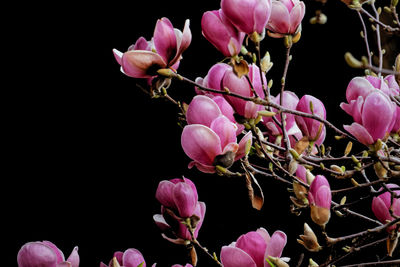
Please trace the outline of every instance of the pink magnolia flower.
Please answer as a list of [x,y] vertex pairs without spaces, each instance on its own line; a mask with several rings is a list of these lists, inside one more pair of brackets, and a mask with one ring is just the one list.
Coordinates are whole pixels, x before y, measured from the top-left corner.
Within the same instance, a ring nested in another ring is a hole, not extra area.
[[[394,75],[389,75],[385,77],[386,78],[371,76],[366,76],[365,79],[370,82],[371,85],[376,88],[381,90],[384,94],[390,97],[392,96],[396,96],[400,94],[400,89],[398,83],[397,83]],[[396,111],[394,116],[393,117],[392,121],[393,125],[391,129],[391,133],[395,133],[399,132],[400,128],[400,108],[398,105],[394,105],[396,106]]]
[[[232,69],[227,69],[223,78],[222,84],[222,88],[228,88],[230,92],[235,93],[242,96],[249,97],[253,97],[254,95],[249,82],[244,75],[240,78],[236,75]],[[233,96],[224,96],[238,114],[246,118],[256,118],[258,115],[258,111],[259,111],[265,108],[261,105],[256,104],[250,101],[243,100]],[[267,85],[267,80],[264,73],[262,73],[262,80],[261,80],[259,68],[254,64],[249,65],[249,72],[248,76],[253,87],[258,96],[263,99],[265,97],[263,88],[262,84]]]
[[80,261],[78,253],[78,247],[75,247],[70,255],[66,261],[64,255],[61,250],[57,248],[54,244],[48,241],[44,241],[42,242],[29,242],[23,245],[19,251],[17,257],[18,266],[21,267],[78,267]]
[[[205,87],[221,91],[222,81],[224,77],[227,70],[232,70],[232,68],[230,65],[223,63],[217,63],[210,68],[207,74],[204,78],[204,79],[200,77],[196,78],[196,83],[197,83]],[[211,92],[207,92],[203,91],[196,87],[196,93],[198,94],[202,94],[220,96],[221,94]]]
[[197,190],[195,186],[192,181],[186,178],[181,179],[177,178],[169,181],[165,180],[160,182],[157,189],[156,194],[156,199],[165,207],[178,211],[178,216],[185,218],[192,216],[195,210],[198,201],[198,197]]
[[348,103],[341,103],[340,106],[344,111],[353,117],[354,121],[351,125],[342,126],[358,140],[365,145],[370,145],[374,143],[379,139],[384,139],[391,130],[396,122],[396,109],[395,105],[381,90],[377,90],[366,78],[360,77],[355,77],[349,84],[346,91],[346,98]]
[[[138,267],[142,263],[142,267],[146,267],[146,263],[144,258],[142,254],[139,250],[132,248],[130,248],[123,252],[118,251],[114,253],[114,257],[115,259],[121,267]],[[109,265],[103,264],[105,263],[100,263],[100,267],[113,267],[113,260],[114,259],[110,260]],[[152,267],[156,267],[156,264],[153,264]]]
[[184,177],[182,178],[178,178],[167,181],[165,180],[160,182],[156,192],[156,198],[162,205],[161,210],[161,214],[154,215],[153,218],[157,226],[164,232],[162,235],[168,241],[178,244],[184,244],[186,240],[192,240],[191,234],[186,225],[181,222],[188,218],[189,218],[192,224],[194,231],[194,236],[196,239],[204,219],[206,208],[205,203],[198,201],[197,189],[192,181]]
[[244,126],[236,122],[234,116],[234,111],[230,104],[221,96],[210,95],[208,96],[203,95],[199,95],[194,97],[188,107],[186,114],[187,124],[201,124],[210,127],[213,120],[217,118],[222,115],[226,117],[233,123],[237,126],[236,135],[240,134],[244,128]]
[[303,18],[305,14],[305,5],[303,1],[295,0],[272,0],[272,10],[270,18],[266,27],[268,30],[272,31],[272,37],[282,37],[286,35],[293,35],[299,31],[299,27]]
[[328,222],[330,218],[331,196],[331,191],[329,183],[327,179],[322,175],[317,175],[311,183],[308,194],[308,200],[310,205],[311,211],[311,217],[313,221],[319,225],[324,225]]
[[162,18],[157,21],[152,42],[148,42],[142,37],[137,41],[135,45],[130,47],[127,52],[123,53],[115,49],[113,51],[115,58],[120,65],[123,73],[131,77],[138,78],[148,78],[157,75],[157,70],[163,68],[177,68],[183,52],[187,49],[190,44],[192,36],[189,27],[189,20],[186,20],[183,33],[179,30],[174,28],[171,22],[166,18]]
[[[390,192],[385,192],[373,198],[372,203],[372,210],[374,214],[378,220],[385,224],[395,219],[390,215],[390,208],[392,208],[393,214],[400,217],[400,198],[393,198],[393,203],[391,203],[391,196]],[[387,184],[387,187],[393,190],[396,188],[399,189],[399,185],[393,184]],[[389,227],[388,226],[387,231],[392,231],[397,225],[393,225]],[[400,196],[400,190],[397,190],[395,195]],[[382,188],[378,191],[383,191],[383,186]]]
[[184,127],[181,138],[182,147],[184,151],[193,161],[189,164],[189,168],[195,166],[201,171],[207,173],[214,173],[216,164],[227,168],[231,166],[233,162],[243,157],[248,153],[248,149],[251,144],[252,135],[251,132],[247,133],[238,144],[236,139],[237,126],[226,117],[221,115],[211,121],[210,126],[208,126],[201,124],[191,124]]
[[[295,116],[295,118],[297,125],[301,131],[303,135],[308,137],[310,141],[317,141],[324,132],[325,125],[321,122],[314,119],[300,116]],[[318,99],[313,96],[309,95],[304,95],[299,101],[295,110],[310,114],[313,114],[321,118],[326,119],[326,111],[324,106],[322,102]]]
[[271,14],[271,0],[221,0],[221,6],[222,10],[228,19],[237,27],[239,31],[246,33],[250,35],[254,33],[262,34]]
[[240,53],[245,34],[237,30],[232,24],[224,15],[221,9],[219,10],[208,11],[203,14],[201,22],[202,32],[204,37],[218,49],[224,56],[229,57],[237,55]]
[[220,260],[224,267],[259,267],[270,266],[266,260],[269,256],[278,258],[281,257],[282,252],[286,244],[287,240],[286,234],[281,231],[275,231],[271,237],[265,228],[260,228],[255,231],[252,231],[240,236],[237,241],[228,246],[223,246],[221,250]]
[[[280,103],[280,93],[275,97],[271,96],[270,99],[271,101],[284,107],[290,109],[295,110],[299,101],[299,99],[296,94],[290,91],[284,91],[283,96],[283,101],[284,102]],[[286,130],[288,135],[292,135],[297,134],[300,130],[297,125],[295,119],[295,115],[288,113],[286,113]],[[273,136],[282,135],[282,130],[280,126],[276,124],[272,118],[263,117],[263,122],[264,124],[270,131]],[[281,115],[275,115],[276,119],[281,122]],[[274,112],[278,111],[274,108],[270,109]]]

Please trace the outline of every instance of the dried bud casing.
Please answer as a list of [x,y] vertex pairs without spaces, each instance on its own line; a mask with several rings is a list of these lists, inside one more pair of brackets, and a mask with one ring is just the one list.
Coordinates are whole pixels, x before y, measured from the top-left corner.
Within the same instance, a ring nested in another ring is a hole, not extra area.
[[322,248],[319,244],[316,236],[312,229],[311,229],[307,223],[304,223],[304,235],[300,235],[300,238],[302,239],[297,239],[297,242],[304,246],[306,249],[312,252],[317,252],[321,250]]
[[317,224],[321,226],[325,226],[328,221],[329,221],[330,217],[330,209],[325,208],[314,205],[312,205],[311,208],[311,219]]

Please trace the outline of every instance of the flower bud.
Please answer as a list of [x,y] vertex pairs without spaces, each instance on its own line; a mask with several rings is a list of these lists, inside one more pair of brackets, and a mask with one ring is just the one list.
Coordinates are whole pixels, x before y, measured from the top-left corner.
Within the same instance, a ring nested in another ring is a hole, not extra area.
[[231,22],[234,25],[239,29],[239,31],[247,33],[248,35],[252,35],[253,33],[262,34],[271,14],[272,6],[271,0],[248,0],[244,1],[240,0],[221,0],[221,7],[224,14]]
[[[372,203],[372,210],[374,214],[378,220],[385,224],[395,219],[390,215],[390,208],[395,216],[400,216],[400,198],[393,198],[393,203],[392,201],[391,192],[385,192],[373,198]],[[398,185],[394,184],[387,184],[388,188],[394,191],[397,196],[400,196],[400,189]],[[395,229],[397,225],[393,225],[389,227],[387,229],[389,232]],[[382,187],[379,191],[383,191]]]
[[64,259],[64,255],[61,250],[58,249],[56,245],[51,242],[47,241],[41,242],[28,242],[22,246],[18,253],[17,258],[18,267],[29,267],[36,266],[51,267],[64,265],[74,267],[79,267],[80,259],[78,253],[78,247],[75,247],[70,255],[67,260]]
[[219,10],[208,11],[204,13],[201,22],[202,32],[204,37],[218,49],[224,56],[229,57],[234,56],[239,54],[242,48],[242,45],[245,34],[238,31],[227,18],[226,18],[221,9]]
[[312,229],[311,229],[307,223],[304,223],[304,234],[299,236],[302,239],[297,239],[297,242],[304,246],[306,249],[312,252],[317,252],[321,250],[322,248],[319,244],[316,236]]
[[275,37],[282,37],[286,35],[295,35],[300,29],[299,27],[303,18],[305,14],[305,5],[303,1],[295,0],[272,0],[272,9],[271,16],[266,27],[269,30],[273,33],[269,35]]
[[310,204],[311,214],[311,218],[317,225],[324,226],[328,222],[330,218],[331,196],[331,192],[330,188],[329,183],[326,178],[322,175],[317,175],[311,184],[309,189],[308,196],[308,200]]

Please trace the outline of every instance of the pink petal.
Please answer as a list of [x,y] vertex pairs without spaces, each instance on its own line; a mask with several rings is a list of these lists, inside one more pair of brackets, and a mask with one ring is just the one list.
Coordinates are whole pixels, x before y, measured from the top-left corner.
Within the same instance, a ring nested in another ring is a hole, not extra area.
[[[282,252],[287,242],[287,237],[285,233],[281,231],[275,231],[271,237],[267,246],[265,254],[265,259],[269,256],[281,258]],[[267,262],[265,266],[269,266]]]
[[377,219],[383,223],[388,223],[386,222],[387,220],[391,221],[393,219],[390,214],[388,208],[385,204],[383,200],[378,197],[374,197],[372,203],[372,210]]
[[232,142],[236,143],[236,134],[237,126],[233,123],[226,117],[222,115],[219,116],[219,117],[213,120],[210,127],[219,137],[221,143],[221,147],[222,151],[225,147],[225,146]]
[[370,134],[374,141],[378,139],[383,139],[388,131],[390,131],[389,127],[391,124],[392,120],[395,110],[392,105],[392,102],[385,95],[378,91],[371,93],[366,97],[364,102],[362,114],[362,124],[364,127]]
[[57,261],[57,256],[53,249],[46,245],[41,242],[29,242],[22,246],[18,253],[17,258],[18,266],[21,267],[44,266],[45,267],[56,267]]
[[143,263],[142,267],[146,267],[146,263],[143,257],[143,256],[139,250],[132,248],[127,250],[126,250],[123,255],[122,262],[123,266],[126,267],[136,267],[142,263]]
[[374,143],[374,141],[372,137],[366,129],[361,125],[357,123],[353,123],[350,125],[343,125],[343,128],[356,138],[358,141],[367,146]]
[[362,77],[354,77],[350,82],[346,90],[346,100],[349,102],[356,99],[360,96],[364,98],[370,93],[375,90],[375,89],[368,80]]
[[182,132],[181,141],[182,147],[185,153],[192,159],[202,164],[207,165],[212,165],[215,157],[216,156],[222,153],[221,142],[217,134],[209,128],[203,125],[198,124],[186,125]]
[[240,249],[235,247],[225,246],[223,246],[221,250],[220,259],[224,267],[257,267],[256,263],[254,261],[247,253]]
[[267,27],[270,30],[274,32],[286,34],[289,33],[290,21],[289,11],[288,10],[286,6],[280,1],[273,1],[272,4],[272,11]]
[[165,180],[162,180],[158,185],[158,187],[156,191],[156,198],[162,205],[167,207],[170,208],[175,209],[176,207],[173,197],[173,195],[175,184],[169,181]]
[[170,228],[170,227],[167,222],[166,222],[164,217],[160,214],[155,214],[154,216],[153,214],[153,219],[155,222],[157,226],[162,231],[164,231]]
[[265,243],[268,244],[271,237],[270,236],[268,232],[265,228],[260,227],[260,228],[257,229],[256,232],[261,235],[264,239]]
[[[182,53],[188,48],[191,42],[192,36],[189,26],[190,24],[190,22],[188,18],[185,22],[183,33],[182,34],[179,30],[175,30],[176,37],[177,41],[177,46],[178,48],[175,56],[169,64],[170,65],[172,65],[179,61],[181,58]],[[178,34],[176,33],[179,32]]]
[[264,28],[265,28],[270,18],[272,9],[272,1],[270,0],[259,0],[261,1],[256,1],[256,4],[253,12],[254,16],[254,22],[253,31],[255,31],[260,34],[264,32]]
[[173,193],[173,199],[177,208],[179,212],[180,217],[185,218],[192,216],[198,200],[197,198],[197,194],[195,195],[192,188],[189,184],[183,183],[179,183],[175,185]]
[[177,46],[177,42],[175,32],[172,24],[169,19],[164,17],[157,21],[154,33],[154,44],[157,52],[163,59],[167,63],[171,61],[175,56],[177,52],[178,47]]
[[196,95],[193,99],[189,105],[187,110],[186,117],[188,124],[201,124],[210,127],[212,121],[221,115],[220,107],[210,98],[206,96],[202,95]]
[[240,159],[247,155],[249,152],[252,142],[252,132],[250,131],[244,136],[243,136],[239,143],[239,147],[237,152],[236,153],[235,157],[235,161]]
[[324,186],[319,187],[314,196],[315,205],[321,207],[325,208],[330,209],[331,203],[331,191],[329,187],[329,186],[324,185]]
[[301,23],[302,19],[304,18],[305,12],[305,6],[304,2],[301,1],[300,3],[294,6],[290,13],[290,24],[289,33],[294,34]]
[[208,72],[207,77],[207,84],[204,85],[212,89],[221,90],[222,86],[222,81],[224,77],[227,70],[232,70],[232,67],[227,64],[223,63],[218,63],[214,65],[213,65]]
[[166,64],[160,55],[150,51],[138,50],[132,50],[134,51],[129,51],[123,54],[121,63],[123,71],[127,75],[131,77],[138,78],[149,78],[155,75],[157,69],[166,67]]
[[237,241],[236,243],[236,247],[239,248],[244,251],[253,258],[254,262],[256,263],[257,267],[263,267],[264,265],[264,256],[267,246],[265,242],[264,237],[255,231],[253,231],[240,236]]
[[78,252],[78,248],[76,245],[73,250],[69,257],[68,257],[67,261],[70,262],[72,267],[79,267],[80,259]]
[[113,53],[115,58],[120,65],[122,65],[122,59],[123,53],[116,49],[113,49]]

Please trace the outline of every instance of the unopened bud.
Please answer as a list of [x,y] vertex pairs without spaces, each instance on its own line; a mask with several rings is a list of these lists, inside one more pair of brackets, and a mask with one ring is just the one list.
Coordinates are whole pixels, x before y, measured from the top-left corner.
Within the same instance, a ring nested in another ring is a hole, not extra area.
[[340,167],[336,165],[331,165],[330,168],[331,169],[334,171],[339,173],[343,175],[344,173],[343,169]]
[[361,68],[363,67],[363,63],[355,58],[350,52],[346,52],[344,56],[346,62],[350,67],[355,68]]
[[176,73],[170,69],[168,68],[165,68],[157,70],[157,73],[162,76],[166,77],[171,78],[176,76]]
[[297,151],[293,149],[289,149],[289,151],[295,160],[297,160],[301,157],[300,156],[297,152]]
[[315,262],[312,258],[309,259],[309,263],[308,267],[318,267],[319,265],[319,264]]
[[267,72],[272,68],[273,64],[271,61],[270,55],[268,51],[267,51],[264,56],[261,60],[261,69],[263,72]]
[[353,143],[350,141],[349,141],[345,149],[344,156],[346,156],[351,152]]
[[321,207],[314,205],[310,207],[311,211],[311,219],[317,224],[321,226],[325,226],[328,222],[330,218],[330,209],[328,208]]
[[258,115],[265,117],[272,117],[276,115],[276,113],[271,111],[265,110],[260,110],[262,111],[258,111]]
[[319,244],[316,236],[312,229],[311,229],[307,223],[304,223],[304,234],[302,235],[300,235],[300,239],[297,239],[297,242],[302,245],[308,250],[312,252],[317,252],[321,250],[322,248]]
[[393,237],[391,237],[389,236],[387,240],[387,248],[388,254],[391,258],[394,251],[397,246],[399,240],[400,234],[400,232],[399,231],[396,235],[395,233]]
[[112,262],[112,267],[120,267],[120,265],[116,257],[113,257]]
[[269,255],[268,260],[273,263],[274,266],[279,267],[289,267],[289,266],[286,262],[281,259],[277,257],[274,257],[270,256]]
[[396,7],[399,1],[397,0],[391,0],[391,6]]

